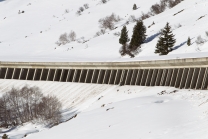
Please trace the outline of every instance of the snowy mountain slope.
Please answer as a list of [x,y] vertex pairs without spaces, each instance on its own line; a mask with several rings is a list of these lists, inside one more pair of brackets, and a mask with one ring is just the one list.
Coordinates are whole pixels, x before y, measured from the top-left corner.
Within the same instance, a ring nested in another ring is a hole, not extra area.
[[[134,60],[157,59],[173,58],[178,57],[183,57],[183,54],[187,54],[185,57],[200,57],[199,53],[204,52],[203,56],[206,56],[208,50],[206,44],[199,46],[194,43],[189,48],[185,43],[189,35],[192,39],[193,43],[200,34],[204,39],[208,39],[205,35],[205,32],[208,26],[206,23],[208,19],[207,12],[207,8],[208,0],[193,0],[191,1],[185,0],[178,5],[160,14],[144,20],[144,24],[148,27],[154,20],[155,24],[151,28],[147,28],[147,34],[150,41],[142,46],[142,52],[134,59],[130,59],[127,57],[122,58],[118,53],[120,46],[118,42],[119,38],[112,34],[120,31],[123,25],[128,19],[130,15],[135,15],[136,19],[140,17],[142,12],[147,13],[152,5],[160,1],[158,0],[125,0],[121,1],[117,0],[110,0],[105,4],[101,4],[99,0],[46,0],[42,1],[38,0],[8,0],[0,2],[0,60],[7,61],[111,61]],[[176,50],[172,52],[166,57],[159,57],[154,54],[155,47],[158,37],[155,36],[159,30],[163,28],[168,21],[173,29],[177,42],[175,46]],[[122,20],[114,25],[119,28],[112,31],[107,30],[107,34],[94,38],[95,33],[100,30],[99,27],[98,20],[112,14],[113,13],[120,16]],[[68,33],[72,30],[76,32],[78,41],[79,40],[84,37],[84,40],[90,40],[84,44],[82,43],[73,42],[62,46],[57,46],[55,43],[58,39],[60,35],[66,32]],[[84,11],[80,17],[76,15],[77,10],[86,3],[89,3],[89,8]],[[136,23],[130,23],[127,27],[129,31],[129,37],[131,37],[133,27]],[[139,8],[135,12],[132,8],[135,2]],[[182,10],[185,10],[175,16],[172,16]],[[25,13],[18,14],[19,10]],[[201,19],[197,21],[201,16],[206,16]],[[64,12],[67,9],[69,13]],[[181,27],[179,29],[178,27],[180,23]]]

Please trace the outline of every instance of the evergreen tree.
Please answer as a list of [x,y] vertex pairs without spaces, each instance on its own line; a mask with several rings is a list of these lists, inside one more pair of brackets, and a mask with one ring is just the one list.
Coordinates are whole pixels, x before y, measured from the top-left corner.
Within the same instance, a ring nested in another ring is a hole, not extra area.
[[137,5],[135,3],[133,6],[133,10],[137,10]]
[[121,31],[121,35],[119,41],[120,44],[125,45],[128,41],[129,37],[128,39],[128,32],[126,26],[123,26],[122,30]]
[[176,41],[174,38],[174,35],[172,34],[171,27],[170,28],[169,24],[168,22],[163,30],[162,29],[161,35],[156,46],[156,48],[155,53],[159,53],[161,55],[166,55],[170,52],[172,51],[172,47],[173,47]]
[[144,25],[142,20],[140,20],[140,22],[139,20],[135,26],[134,25],[133,33],[129,47],[129,49],[133,51],[137,49],[139,47],[140,47],[141,44],[143,44],[146,38],[146,27]]
[[8,139],[8,137],[5,133],[2,137],[2,139]]
[[191,41],[190,37],[188,37],[187,44],[189,47],[191,45]]

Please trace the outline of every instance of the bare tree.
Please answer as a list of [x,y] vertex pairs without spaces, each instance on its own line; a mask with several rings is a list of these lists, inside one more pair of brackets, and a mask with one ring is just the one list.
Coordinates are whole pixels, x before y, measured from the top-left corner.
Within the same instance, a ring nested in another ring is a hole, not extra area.
[[85,9],[88,9],[89,8],[89,4],[85,4],[83,5]]
[[75,41],[76,39],[76,33],[73,31],[71,31],[68,36],[68,37],[71,41]]
[[59,42],[63,45],[64,45],[70,42],[68,38],[68,37],[67,33],[63,33],[65,34],[61,34],[59,38]]
[[118,16],[116,16],[113,12],[111,15],[101,19],[98,21],[100,25],[100,28],[108,29],[112,30],[116,27],[114,27],[114,23],[118,22],[122,19]]

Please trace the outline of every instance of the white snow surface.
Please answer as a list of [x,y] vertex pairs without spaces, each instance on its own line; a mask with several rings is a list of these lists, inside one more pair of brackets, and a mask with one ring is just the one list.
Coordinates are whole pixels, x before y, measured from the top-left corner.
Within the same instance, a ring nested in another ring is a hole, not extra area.
[[[151,87],[129,86],[102,85],[71,83],[43,82],[0,80],[0,89],[1,94],[9,90],[12,86],[17,87],[21,87],[26,84],[30,86],[39,86],[45,95],[49,94],[57,96],[63,103],[63,119],[66,119],[76,113],[79,115],[75,118],[49,129],[43,126],[44,125],[27,123],[23,126],[21,126],[11,129],[7,132],[8,129],[4,129],[0,136],[4,133],[7,133],[11,139],[19,139],[26,135],[28,139],[55,139],[59,138],[66,139],[72,138],[73,139],[120,139],[124,139],[128,138],[135,139],[182,139],[186,138],[191,139],[204,139],[208,138],[208,116],[207,105],[208,96],[207,91],[185,90],[181,90],[169,87]],[[164,91],[164,95],[158,95],[163,91]]]
[[[167,9],[162,13],[149,18],[144,21],[146,28],[154,22],[155,24],[151,28],[147,28],[147,37],[149,42],[142,45],[141,51],[133,60],[126,56],[127,57],[120,57],[119,50],[121,46],[118,41],[119,37],[112,35],[116,32],[120,32],[124,23],[128,20],[129,16],[133,15],[137,18],[139,18],[142,12],[147,13],[152,5],[160,1],[158,0],[110,0],[105,4],[101,4],[99,0],[4,0],[0,0],[0,61],[36,61],[43,62],[52,61],[85,62],[89,61],[93,62],[98,61],[130,61],[153,60],[157,60],[181,58],[206,57],[208,53],[207,41],[202,45],[197,45],[195,42],[197,36],[201,35],[203,39],[208,40],[208,37],[204,34],[208,27],[208,19],[207,12],[208,0],[185,0],[171,9]],[[154,53],[156,44],[158,39],[155,35],[164,27],[168,21],[171,25],[177,41],[174,47],[176,49],[167,55],[169,56],[159,56]],[[114,25],[119,28],[111,31],[107,30],[107,34],[94,38],[95,33],[100,30],[98,20],[112,14],[113,13],[120,16],[122,20]],[[77,35],[77,40],[81,40],[82,37],[89,42],[84,43],[72,42],[63,46],[64,45],[58,46],[55,43],[58,39],[60,35],[66,32],[68,33],[72,30],[75,31]],[[81,16],[77,16],[76,13],[79,8],[86,3],[89,3],[89,8],[83,12]],[[129,36],[131,39],[133,27],[136,23],[130,23],[127,27],[129,31]],[[192,45],[188,47],[186,43],[188,36],[192,39]],[[136,10],[132,10],[133,4],[136,3],[139,8]],[[19,10],[25,12],[21,14],[17,14]],[[182,10],[185,10],[175,16],[172,16]],[[67,8],[70,13],[64,13]],[[199,20],[198,19],[203,16],[205,16]],[[178,28],[180,23],[181,27]]]

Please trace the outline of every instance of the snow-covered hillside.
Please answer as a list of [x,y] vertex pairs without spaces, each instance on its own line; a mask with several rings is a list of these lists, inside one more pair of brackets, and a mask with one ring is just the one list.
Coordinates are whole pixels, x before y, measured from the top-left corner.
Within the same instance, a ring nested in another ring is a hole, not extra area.
[[[208,40],[205,34],[208,27],[206,23],[208,20],[207,12],[208,0],[184,0],[178,5],[160,14],[144,20],[144,23],[147,27],[154,22],[156,24],[147,29],[147,37],[152,40],[142,46],[142,52],[134,59],[122,58],[119,53],[120,44],[118,42],[119,37],[115,37],[114,33],[120,31],[124,23],[129,19],[130,15],[134,15],[138,19],[143,11],[145,13],[149,11],[151,6],[160,0],[110,0],[105,4],[101,4],[99,0],[26,0],[6,0],[0,2],[0,60],[3,61],[109,61],[132,60],[140,60],[182,57],[196,57],[205,56],[208,54],[203,52],[208,52],[207,43],[199,46],[194,42],[189,48],[185,43],[189,35],[193,43],[200,34],[204,39]],[[163,28],[168,21],[173,29],[177,41],[175,47],[177,49],[172,52],[166,57],[160,57],[154,54],[155,46],[158,39],[156,36],[159,30]],[[94,38],[95,34],[100,30],[98,20],[112,14],[113,13],[120,16],[122,20],[114,25],[117,27],[117,29],[109,31],[104,35]],[[64,46],[57,46],[55,43],[58,39],[60,35],[66,32],[68,33],[72,30],[76,32],[78,40],[90,40],[85,43],[72,42]],[[77,16],[76,13],[82,5],[89,4],[89,9],[84,10],[80,16]],[[127,27],[129,31],[129,37],[131,37],[133,27],[136,23],[130,23]],[[133,4],[136,3],[139,8],[136,10],[132,10]],[[177,13],[182,10],[182,12],[174,16],[173,15]],[[25,13],[18,14],[20,11]],[[68,13],[64,12],[68,9]],[[199,20],[198,19],[203,16],[205,16]]]
[[28,139],[55,139],[59,138],[66,139],[70,138],[75,139],[124,139],[128,138],[135,139],[168,139],[182,139],[186,138],[191,139],[204,139],[208,138],[207,132],[208,128],[207,120],[208,116],[207,109],[208,104],[207,101],[208,98],[207,91],[181,90],[168,87],[150,87],[128,86],[95,85],[91,84],[66,83],[46,82],[45,81],[44,86],[42,82],[21,81],[0,80],[0,91],[2,93],[8,90],[13,86],[20,87],[26,84],[31,86],[35,85],[41,88],[44,94],[52,94],[58,97],[63,103],[64,108],[63,111],[63,118],[68,118],[76,113],[78,113],[77,117],[65,123],[63,123],[50,129],[44,128],[42,125],[27,123],[23,126],[21,126],[11,129],[4,129],[0,136],[5,133],[9,135],[10,139],[19,139],[26,135]]

